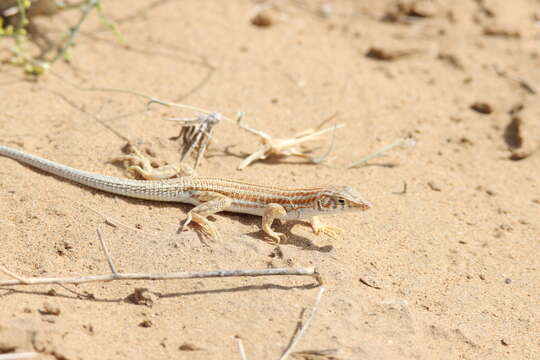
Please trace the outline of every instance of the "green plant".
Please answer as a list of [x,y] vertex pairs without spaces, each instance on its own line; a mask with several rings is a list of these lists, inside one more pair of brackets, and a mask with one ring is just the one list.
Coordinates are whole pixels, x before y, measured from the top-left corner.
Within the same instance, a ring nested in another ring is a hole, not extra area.
[[[0,6],[0,40],[12,39],[13,43],[10,48],[12,56],[7,60],[10,64],[22,67],[25,73],[38,76],[44,74],[50,66],[59,60],[69,61],[71,57],[71,49],[75,43],[75,39],[79,32],[81,27],[94,9],[102,24],[110,29],[117,37],[119,42],[125,42],[116,23],[111,20],[104,14],[101,0],[85,0],[74,3],[68,3],[64,1],[52,0],[11,0]],[[80,10],[80,17],[76,24],[68,29],[64,37],[55,48],[57,54],[48,57],[44,55],[37,57],[30,55],[28,45],[32,37],[28,34],[39,32],[32,22],[33,18],[40,15],[53,16],[59,12],[73,9]]]

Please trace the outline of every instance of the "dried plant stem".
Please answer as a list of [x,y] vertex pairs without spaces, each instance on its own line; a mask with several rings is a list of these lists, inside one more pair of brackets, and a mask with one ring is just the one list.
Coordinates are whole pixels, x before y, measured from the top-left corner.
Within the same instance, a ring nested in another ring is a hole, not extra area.
[[347,168],[353,168],[360,167],[364,165],[369,161],[373,159],[383,155],[384,153],[389,151],[397,147],[405,148],[414,146],[416,143],[414,139],[408,138],[404,138],[406,139],[401,139],[391,144],[384,147],[378,151],[374,153],[364,157],[360,160],[349,165]]
[[197,149],[196,161],[195,162],[194,169],[196,169],[203,157],[209,143],[212,138],[212,134],[215,126],[221,121],[222,117],[221,113],[214,112],[214,113],[198,116],[194,118],[171,118],[166,120],[173,121],[180,121],[182,124],[182,128],[178,138],[180,138],[182,142],[181,153],[181,161],[185,160],[185,157],[190,155],[193,150]]
[[113,275],[118,275],[118,272],[117,272],[107,247],[105,241],[104,241],[99,227],[97,227],[96,231],[104,253],[107,259],[108,264]]
[[319,164],[325,161],[326,159],[333,149],[335,139],[335,135],[336,129],[337,129],[339,124],[335,124],[333,130],[332,135],[331,142],[326,152],[320,156],[311,158],[311,162],[314,164]]
[[239,352],[241,359],[242,360],[248,360],[248,358],[246,354],[244,346],[242,341],[241,338],[237,337],[236,336],[238,347]]
[[258,269],[232,270],[222,270],[203,272],[183,272],[161,273],[116,273],[75,277],[64,277],[50,278],[42,277],[5,280],[0,281],[0,286],[25,285],[54,284],[79,284],[93,282],[119,280],[161,280],[184,279],[214,278],[233,277],[243,277],[276,276],[284,275],[293,276],[310,276],[315,278],[320,284],[320,276],[316,268],[298,268],[294,269],[290,268]]
[[52,284],[77,284],[102,281],[123,280],[162,280],[183,279],[237,277],[244,277],[273,276],[283,275],[298,276],[310,276],[315,278],[320,286],[322,279],[316,268],[299,268],[295,269],[289,268],[257,269],[222,270],[203,272],[184,272],[162,273],[123,273],[117,272],[99,228],[97,228],[97,232],[100,243],[112,273],[99,275],[92,275],[77,277],[65,277],[51,278],[41,277],[25,278],[12,272],[0,264],[0,271],[15,279],[12,280],[0,280],[0,286],[25,285]]
[[152,236],[161,236],[161,234],[150,232],[145,231],[134,227],[124,223],[114,218],[110,217],[103,213],[93,208],[88,205],[75,201],[77,203],[82,206],[98,215],[104,219],[104,223],[113,227],[117,227],[120,226],[129,230],[139,233]]
[[[323,162],[332,149],[336,129],[344,127],[344,124],[337,124],[330,128],[320,129],[320,126],[315,129],[311,128],[298,133],[289,138],[274,138],[266,132],[252,128],[247,125],[242,123],[242,113],[237,119],[237,125],[241,128],[259,137],[261,141],[261,145],[257,150],[247,157],[238,165],[237,169],[242,170],[257,160],[264,160],[271,156],[295,156],[309,159],[311,163],[317,164]],[[333,131],[333,136],[331,145],[326,153],[319,157],[313,157],[307,154],[311,150],[305,150],[296,146],[309,141],[319,140],[319,136],[329,131]]]
[[285,360],[291,353],[293,349],[301,339],[309,326],[315,314],[325,289],[324,287],[321,287],[318,293],[314,304],[310,314],[306,321],[301,325],[300,329],[296,333],[293,338],[289,345],[279,359],[280,360]]
[[38,353],[34,352],[22,352],[20,353],[12,353],[0,354],[0,360],[10,360],[29,359],[38,356]]
[[0,271],[12,278],[13,278],[24,284],[28,284],[29,283],[27,279],[11,271],[4,267],[5,266],[0,265]]

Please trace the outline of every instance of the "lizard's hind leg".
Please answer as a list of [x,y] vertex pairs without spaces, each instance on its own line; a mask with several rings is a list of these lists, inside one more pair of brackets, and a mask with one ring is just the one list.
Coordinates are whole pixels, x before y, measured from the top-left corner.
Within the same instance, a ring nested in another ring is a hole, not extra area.
[[197,223],[201,228],[201,232],[205,235],[216,240],[220,238],[218,231],[214,227],[208,220],[207,217],[211,215],[225,210],[230,207],[232,200],[229,198],[221,194],[212,192],[201,192],[193,196],[202,203],[198,205],[189,211],[186,218],[182,223],[179,232],[182,232],[184,228],[192,222]]

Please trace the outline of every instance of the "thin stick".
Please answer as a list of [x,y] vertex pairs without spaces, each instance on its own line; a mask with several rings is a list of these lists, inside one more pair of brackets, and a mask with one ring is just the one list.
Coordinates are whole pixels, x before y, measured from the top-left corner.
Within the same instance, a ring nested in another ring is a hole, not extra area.
[[[132,95],[144,98],[144,99],[148,100],[146,104],[146,110],[148,111],[151,104],[157,104],[170,107],[177,107],[186,109],[209,115],[216,112],[194,106],[164,101],[142,93],[130,90],[124,89],[108,88],[94,87],[88,88],[82,87],[63,78],[62,76],[51,71],[51,73],[61,80],[78,89],[82,91],[110,92],[120,93]],[[222,119],[232,123],[236,123],[233,120],[221,114]]]
[[406,194],[407,192],[407,182],[405,181],[403,181],[403,190],[399,192],[392,192],[393,194],[402,195]]
[[336,124],[333,129],[331,141],[330,145],[325,153],[318,157],[315,157],[311,158],[311,162],[315,164],[319,164],[323,162],[326,159],[333,149],[335,137],[336,129],[338,128],[338,124]]
[[507,78],[516,82],[524,89],[528,92],[533,95],[537,93],[536,90],[523,79],[522,78],[508,75],[504,70],[500,69],[497,65],[493,65],[493,67],[495,71],[499,76]]
[[339,111],[335,111],[335,112],[321,122],[315,129],[318,130],[322,129],[325,125],[334,119],[339,115]]
[[117,275],[118,275],[118,272],[117,272],[109,252],[105,242],[104,242],[99,226],[96,229],[98,237],[100,241],[102,248],[103,251],[106,257],[108,263],[111,270],[112,274]]
[[287,348],[279,359],[280,360],[285,360],[289,356],[293,349],[301,339],[306,330],[309,326],[315,314],[325,288],[321,287],[319,291],[312,309],[311,313],[307,319],[302,325],[298,332],[294,336],[291,342]]
[[413,147],[416,143],[414,139],[408,138],[404,138],[406,139],[401,139],[391,144],[386,146],[378,151],[370,155],[366,156],[360,160],[349,165],[347,168],[354,168],[359,167],[371,160],[382,155],[382,154],[391,150],[397,147]]
[[102,217],[105,221],[105,223],[109,225],[114,227],[119,226],[121,226],[129,230],[130,230],[148,235],[155,236],[160,236],[160,234],[149,232],[139,229],[136,228],[111,217],[109,217],[103,213],[91,207],[90,206],[79,202],[78,204],[84,207]]
[[238,347],[241,359],[242,360],[248,360],[243,343],[240,337],[237,336],[236,339],[237,339]]
[[14,353],[0,354],[0,360],[11,360],[26,359],[33,358],[39,355],[35,352],[22,352],[20,353]]
[[[149,100],[147,104],[148,109],[151,104],[155,103],[166,106],[178,107],[210,115],[216,112],[212,111],[201,108],[194,106],[188,105],[169,102],[164,101],[154,98],[148,97],[144,95],[137,93],[129,91],[123,91],[125,92],[133,94],[147,97]],[[233,120],[232,120],[227,117],[223,115],[220,116],[227,121],[233,122]]]
[[12,272],[6,268],[4,266],[0,265],[0,271],[13,278],[25,284],[29,284],[29,281],[25,278],[13,272]]
[[161,273],[116,273],[75,277],[58,277],[54,278],[36,277],[23,279],[24,281],[16,279],[12,280],[4,280],[0,281],[0,286],[25,285],[52,284],[77,284],[102,281],[125,280],[161,280],[184,279],[214,278],[235,277],[284,276],[282,275],[295,276],[310,276],[315,278],[320,285],[322,281],[319,273],[315,267],[309,268],[295,268],[251,269],[227,270],[222,270],[203,272],[183,272]]

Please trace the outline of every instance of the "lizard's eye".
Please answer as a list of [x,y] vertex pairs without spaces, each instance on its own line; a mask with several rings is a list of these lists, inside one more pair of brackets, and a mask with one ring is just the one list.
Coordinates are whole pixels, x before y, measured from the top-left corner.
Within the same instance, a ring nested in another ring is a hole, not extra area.
[[345,205],[346,201],[344,200],[346,199],[340,198],[337,200],[340,205]]

